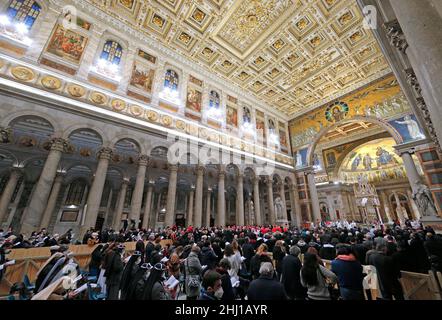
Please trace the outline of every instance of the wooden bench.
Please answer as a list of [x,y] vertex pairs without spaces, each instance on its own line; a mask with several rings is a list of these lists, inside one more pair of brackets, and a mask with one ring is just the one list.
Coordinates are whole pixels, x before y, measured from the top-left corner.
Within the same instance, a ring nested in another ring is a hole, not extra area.
[[[0,284],[0,296],[8,295],[13,283],[22,282],[25,275],[27,275],[31,282],[35,282],[37,273],[41,267],[47,260],[50,256],[50,251],[49,247],[37,247],[39,248],[19,249],[13,249],[7,257],[11,260],[16,260],[15,264],[7,267],[6,271]],[[86,269],[90,261],[92,251],[96,248],[97,245],[93,246],[85,245],[70,245],[68,250],[72,252],[73,260],[79,265],[81,269]],[[127,242],[125,245],[125,250],[126,254],[131,254],[135,251],[136,242]],[[172,244],[172,240],[166,239],[167,240],[162,240],[160,244],[164,247],[168,244]]]

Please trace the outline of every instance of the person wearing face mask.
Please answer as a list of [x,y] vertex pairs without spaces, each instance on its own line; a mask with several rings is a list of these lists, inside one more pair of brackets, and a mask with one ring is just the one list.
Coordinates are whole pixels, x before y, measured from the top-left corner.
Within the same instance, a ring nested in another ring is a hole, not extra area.
[[204,300],[208,301],[209,300],[216,301],[221,299],[224,293],[223,288],[222,290],[221,275],[217,272],[212,270],[208,270],[203,277],[201,293],[198,300]]
[[151,270],[146,282],[143,295],[143,300],[171,300],[170,294],[168,292],[165,288],[163,284],[165,278],[166,266],[162,263],[157,263]]

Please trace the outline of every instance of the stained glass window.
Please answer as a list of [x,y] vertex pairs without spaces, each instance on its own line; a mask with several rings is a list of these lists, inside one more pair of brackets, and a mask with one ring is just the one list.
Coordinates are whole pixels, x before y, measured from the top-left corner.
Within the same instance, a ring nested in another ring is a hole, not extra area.
[[220,98],[219,94],[215,91],[211,91],[210,93],[209,106],[211,108],[215,107],[213,108],[219,109],[220,105]]
[[164,87],[172,90],[175,91],[178,89],[178,76],[176,72],[170,69],[166,71],[164,83]]
[[24,23],[28,29],[31,29],[41,10],[41,7],[35,1],[31,0],[12,0],[7,10],[7,15],[9,19],[15,22]]
[[107,60],[108,61],[113,64],[118,65],[120,64],[123,52],[123,50],[120,44],[114,41],[110,40],[107,40],[105,44],[103,50],[101,54],[101,59]]

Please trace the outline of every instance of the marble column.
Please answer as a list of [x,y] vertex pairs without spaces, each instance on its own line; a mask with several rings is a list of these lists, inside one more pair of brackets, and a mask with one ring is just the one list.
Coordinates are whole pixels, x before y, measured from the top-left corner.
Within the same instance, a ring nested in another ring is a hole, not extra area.
[[206,217],[205,221],[206,227],[210,227],[211,211],[211,200],[212,190],[210,187],[207,192],[206,205]]
[[217,209],[217,213],[215,225],[218,226],[225,226],[226,224],[226,219],[225,198],[225,174],[224,170],[219,172],[218,187],[218,194]]
[[149,159],[147,155],[140,155],[138,162],[138,168],[135,186],[132,197],[131,202],[131,208],[129,220],[129,225],[131,225],[132,221],[135,221],[135,226],[137,227],[140,220],[142,203],[144,188],[146,172],[147,167]]
[[396,213],[397,215],[401,225],[404,225],[405,221],[405,218],[403,214],[402,207],[400,203],[400,201],[397,193],[395,192],[397,191],[393,191],[394,199],[395,197],[396,207]]
[[259,185],[260,179],[259,177],[255,177],[253,180],[253,184],[254,192],[253,190],[254,202],[255,225],[261,225],[262,223],[261,211],[260,206],[260,200]]
[[44,212],[42,220],[40,224],[40,229],[44,228],[48,228],[50,221],[51,217],[53,214],[57,201],[61,186],[62,186],[63,180],[65,175],[62,173],[57,173],[57,175],[54,181],[52,188],[47,204],[46,208]]
[[168,189],[166,209],[165,223],[165,227],[170,226],[171,228],[174,224],[175,218],[175,212],[176,192],[177,182],[178,166],[176,165],[170,165],[170,173]]
[[37,229],[40,225],[41,219],[49,197],[52,185],[56,175],[58,167],[60,161],[67,142],[61,138],[54,138],[51,142],[51,148],[46,160],[33,194],[28,206],[25,210],[21,232],[29,234]]
[[407,176],[411,187],[413,191],[416,190],[418,183],[421,182],[421,179],[414,162],[412,155],[414,153],[414,149],[410,149],[406,150],[400,150],[399,152],[401,157],[403,161]]
[[84,213],[85,215],[85,221],[80,230],[81,236],[85,234],[88,229],[95,227],[102,195],[107,173],[109,162],[111,158],[113,152],[111,148],[106,148],[101,149],[98,154],[98,163],[93,180],[89,193],[86,206],[87,207]]
[[292,224],[297,226],[299,227],[300,226],[302,221],[301,212],[299,201],[299,196],[297,188],[297,186],[293,184],[290,186],[291,204]]
[[22,169],[16,168],[12,168],[11,171],[9,179],[4,189],[0,199],[0,228],[3,222],[3,221],[7,215],[9,206],[10,203],[18,182],[22,174]]
[[194,207],[195,205],[194,222],[194,226],[197,227],[201,227],[202,225],[202,216],[203,194],[203,185],[204,171],[204,167],[200,166],[196,167],[197,173],[197,178],[195,200]]
[[413,210],[414,215],[416,219],[420,219],[421,217],[421,215],[417,206],[413,198],[413,197],[412,193],[410,189],[407,189],[407,196],[411,205],[412,210]]
[[268,202],[269,218],[269,223],[273,225],[274,225],[276,220],[274,208],[273,189],[273,178],[270,176],[266,178],[267,188],[267,198]]
[[442,75],[441,71],[442,67],[442,18],[430,0],[390,0],[390,3],[399,23],[408,45],[406,53],[411,65],[415,72],[421,88],[423,97],[429,110],[432,122],[435,126],[435,130],[439,141],[442,141],[442,126],[436,124],[442,123],[442,81]]
[[287,209],[285,193],[285,186],[284,182],[281,182],[279,188],[280,186],[280,196],[283,206],[282,211],[283,209],[283,217],[284,223],[288,223]]
[[149,220],[151,215],[152,199],[153,190],[154,184],[150,182],[149,182],[147,190],[146,199],[144,208],[144,212],[143,219],[142,228],[145,229],[149,228],[151,226],[149,222],[151,222]]
[[189,194],[188,211],[187,216],[186,223],[188,226],[192,226],[193,225],[194,207],[194,198],[195,188],[196,187],[192,186]]
[[243,176],[242,174],[238,174],[237,179],[237,206],[236,211],[237,219],[237,223],[240,227],[244,225],[244,201],[243,180]]
[[313,171],[309,171],[307,172],[306,172],[308,183],[309,190],[310,194],[310,198],[312,206],[313,219],[315,224],[316,224],[322,220],[321,217],[319,204],[319,200]]
[[122,215],[123,213],[127,189],[129,182],[127,179],[123,179],[119,193],[117,202],[117,206],[115,211],[115,215],[113,225],[113,229],[115,230],[119,230],[121,226]]

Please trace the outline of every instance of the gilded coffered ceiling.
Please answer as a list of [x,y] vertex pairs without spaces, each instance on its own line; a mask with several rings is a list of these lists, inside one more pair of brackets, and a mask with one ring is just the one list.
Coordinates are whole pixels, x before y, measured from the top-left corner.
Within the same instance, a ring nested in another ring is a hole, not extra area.
[[391,72],[370,30],[363,28],[362,13],[355,0],[150,0],[86,0],[114,17],[121,20],[183,55],[193,62],[233,83],[291,117],[297,116]]

